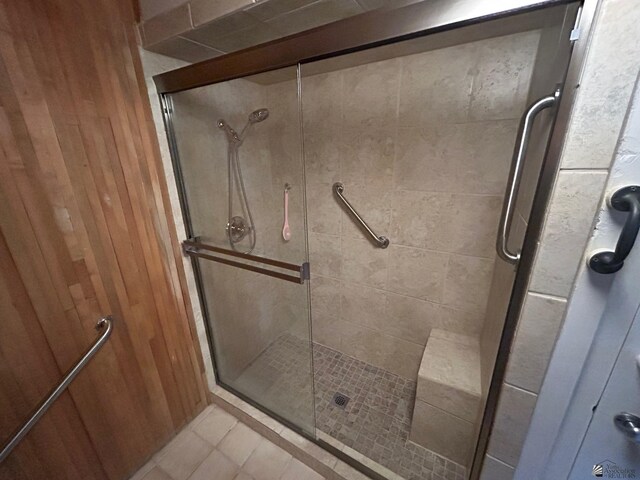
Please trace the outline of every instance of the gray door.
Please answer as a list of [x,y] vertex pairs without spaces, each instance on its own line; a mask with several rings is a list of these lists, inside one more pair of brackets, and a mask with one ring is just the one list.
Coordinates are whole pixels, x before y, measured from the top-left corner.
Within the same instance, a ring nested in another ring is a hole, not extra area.
[[[597,404],[586,434],[571,472],[570,479],[584,479],[590,476],[606,478],[640,478],[640,371],[639,367],[640,351],[640,313],[636,313],[614,367],[609,377],[601,397]],[[610,320],[615,321],[616,309],[612,307],[607,314]],[[629,299],[637,304],[640,300],[640,292],[636,290],[637,295]],[[624,268],[632,268],[636,265],[628,265]]]

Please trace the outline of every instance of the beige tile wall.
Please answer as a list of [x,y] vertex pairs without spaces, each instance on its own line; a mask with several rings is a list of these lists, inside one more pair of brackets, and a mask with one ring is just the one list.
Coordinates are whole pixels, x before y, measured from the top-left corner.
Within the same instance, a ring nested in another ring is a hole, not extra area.
[[[431,327],[479,337],[482,329],[495,258],[494,243],[518,121],[524,108],[540,33],[530,32],[427,52],[303,78],[302,88],[310,253],[313,277],[312,299],[315,340],[407,378],[415,378]],[[390,237],[391,245],[387,250],[374,247],[333,196],[331,188],[334,181],[343,182],[346,196],[376,232]]]
[[[579,89],[570,120],[568,134],[561,160],[561,169],[557,177],[523,311],[521,315],[499,403],[493,431],[481,478],[485,480],[511,479],[519,458],[544,374],[557,336],[579,264],[585,259],[584,250],[600,200],[640,65],[640,50],[626,40],[635,32],[640,21],[640,11],[633,0],[604,0],[598,12]],[[583,36],[580,41],[589,40]]]
[[[495,257],[493,246],[518,118],[525,102],[539,35],[533,32],[448,48],[303,78],[303,107],[306,178],[315,340],[403,376],[415,378],[431,327],[478,336],[482,329]],[[175,95],[176,125],[185,176],[193,196],[191,211],[196,232],[215,244],[226,244],[222,220],[226,218],[226,139],[214,126],[219,116],[239,130],[250,111],[265,106],[272,112],[268,120],[256,126],[239,151],[259,236],[256,253],[298,262],[304,254],[302,200],[299,127],[296,123],[297,103],[294,79],[266,86],[243,79]],[[229,370],[240,371],[274,338],[287,329],[278,295],[294,304],[295,323],[304,319],[304,303],[288,292],[275,292],[268,282],[249,282],[244,275],[216,266],[228,281],[207,280],[217,292],[231,300],[210,305],[212,317],[237,320],[215,321],[229,328],[218,335],[236,355]],[[331,190],[334,181],[343,181],[348,197],[377,231],[390,237],[392,246],[385,250],[374,247],[336,201]],[[286,181],[291,184],[293,242],[286,244],[280,238],[282,207],[279,193]],[[254,297],[261,292],[250,310],[245,298]],[[260,316],[259,330],[251,328]]]

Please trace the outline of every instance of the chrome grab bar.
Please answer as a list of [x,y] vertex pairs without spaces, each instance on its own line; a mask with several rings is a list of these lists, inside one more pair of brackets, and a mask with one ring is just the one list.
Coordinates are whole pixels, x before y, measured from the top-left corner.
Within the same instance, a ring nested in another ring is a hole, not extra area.
[[11,438],[4,446],[0,452],[0,463],[4,461],[12,451],[46,412],[57,398],[62,394],[82,369],[91,359],[107,340],[112,331],[113,321],[111,316],[107,316],[100,319],[96,326],[96,330],[104,329],[103,333],[83,355],[79,361],[69,370],[61,381],[40,404],[32,415],[14,434]]
[[520,258],[520,252],[513,253],[508,250],[508,237],[512,222],[516,199],[520,184],[522,172],[522,165],[527,149],[534,121],[538,113],[545,109],[553,106],[558,102],[560,95],[560,91],[558,88],[553,95],[546,96],[541,98],[529,106],[521,122],[512,159],[512,174],[511,181],[508,187],[501,215],[499,226],[499,231],[496,246],[497,252],[500,258],[512,264],[517,264]]
[[387,248],[390,242],[388,238],[384,236],[378,236],[370,227],[343,195],[344,187],[342,183],[336,182],[333,186],[333,190],[336,195],[347,208],[350,214],[356,219],[369,235],[379,248]]

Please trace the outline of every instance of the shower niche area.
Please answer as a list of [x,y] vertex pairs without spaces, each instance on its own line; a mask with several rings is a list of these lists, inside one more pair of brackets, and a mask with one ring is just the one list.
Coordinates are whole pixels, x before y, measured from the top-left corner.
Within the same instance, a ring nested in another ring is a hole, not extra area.
[[[497,355],[508,311],[521,300],[512,295],[519,259],[535,197],[571,51],[570,33],[579,10],[576,2],[535,2],[537,7],[476,14],[464,21],[443,2],[433,1],[386,12],[372,12],[309,32],[157,76],[187,230],[183,250],[192,258],[218,383],[310,438],[382,478],[466,479],[484,452],[476,448],[487,422],[483,422],[496,362],[507,362]],[[379,39],[364,29],[383,21],[388,25]],[[461,7],[474,2],[452,2]]]

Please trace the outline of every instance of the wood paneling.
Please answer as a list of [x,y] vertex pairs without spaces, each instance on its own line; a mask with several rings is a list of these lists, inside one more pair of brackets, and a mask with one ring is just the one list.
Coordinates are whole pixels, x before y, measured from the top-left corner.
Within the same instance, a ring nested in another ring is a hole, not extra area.
[[0,478],[121,479],[129,475],[207,403],[203,367],[184,287],[180,256],[134,34],[134,12],[129,0],[0,0],[0,443],[4,441],[96,337],[95,322],[104,313],[115,317],[112,337],[65,393],[0,467]]

